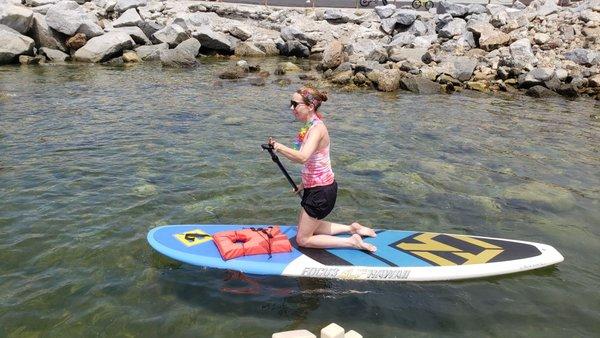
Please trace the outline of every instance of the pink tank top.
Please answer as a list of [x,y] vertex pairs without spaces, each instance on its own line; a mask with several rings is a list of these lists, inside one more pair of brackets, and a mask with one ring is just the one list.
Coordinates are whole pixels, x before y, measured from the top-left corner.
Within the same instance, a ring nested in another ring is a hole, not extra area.
[[[305,163],[301,172],[302,180],[304,188],[310,188],[318,186],[324,186],[332,184],[334,181],[334,174],[331,167],[330,155],[330,145],[329,145],[323,149],[318,150],[313,153]],[[312,124],[309,130],[316,125],[323,122],[319,119],[315,119]]]

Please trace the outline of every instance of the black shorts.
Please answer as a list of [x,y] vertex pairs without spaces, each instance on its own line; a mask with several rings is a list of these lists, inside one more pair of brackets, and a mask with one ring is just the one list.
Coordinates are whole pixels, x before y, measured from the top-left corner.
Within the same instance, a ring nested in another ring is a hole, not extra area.
[[308,215],[319,220],[325,218],[333,209],[336,201],[337,193],[337,184],[335,181],[331,184],[326,186],[319,186],[305,189],[302,198],[301,205]]

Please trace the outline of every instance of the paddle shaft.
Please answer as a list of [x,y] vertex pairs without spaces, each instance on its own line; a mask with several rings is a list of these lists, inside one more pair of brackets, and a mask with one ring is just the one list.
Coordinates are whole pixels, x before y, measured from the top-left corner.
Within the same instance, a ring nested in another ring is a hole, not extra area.
[[275,162],[293,188],[295,192],[298,192],[298,188],[297,186],[284,167],[280,161],[277,155],[275,154],[273,146],[269,144],[262,144],[261,147],[264,150],[266,150],[270,153],[272,161]]

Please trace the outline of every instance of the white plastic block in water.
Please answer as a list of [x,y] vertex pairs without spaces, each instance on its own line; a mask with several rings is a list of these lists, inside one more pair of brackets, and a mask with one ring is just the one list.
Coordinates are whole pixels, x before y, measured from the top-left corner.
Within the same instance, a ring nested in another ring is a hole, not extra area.
[[295,330],[291,331],[287,331],[274,333],[271,338],[316,338],[316,335],[315,335],[307,330]]
[[332,323],[327,326],[321,330],[321,338],[344,338],[344,334],[345,332],[344,328],[334,323]]
[[355,331],[353,330],[352,330],[345,333],[344,338],[363,338],[363,336]]

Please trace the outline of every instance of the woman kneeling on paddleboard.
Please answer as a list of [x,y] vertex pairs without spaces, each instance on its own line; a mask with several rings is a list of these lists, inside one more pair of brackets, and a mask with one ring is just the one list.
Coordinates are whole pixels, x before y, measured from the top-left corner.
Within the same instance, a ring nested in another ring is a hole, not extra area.
[[[268,142],[274,150],[294,162],[304,164],[301,174],[302,182],[298,188],[298,194],[303,190],[301,205],[298,222],[297,242],[301,247],[320,248],[331,248],[350,247],[375,252],[377,247],[363,241],[361,236],[377,236],[373,230],[355,222],[350,225],[338,224],[322,220],[333,210],[337,195],[337,188],[330,162],[330,138],[326,127],[322,120],[322,114],[318,110],[322,102],[328,101],[327,93],[311,87],[304,87],[293,94],[290,107],[296,119],[304,123],[297,136],[292,149],[269,137]],[[351,233],[351,237],[344,238],[333,236],[342,233]]]

